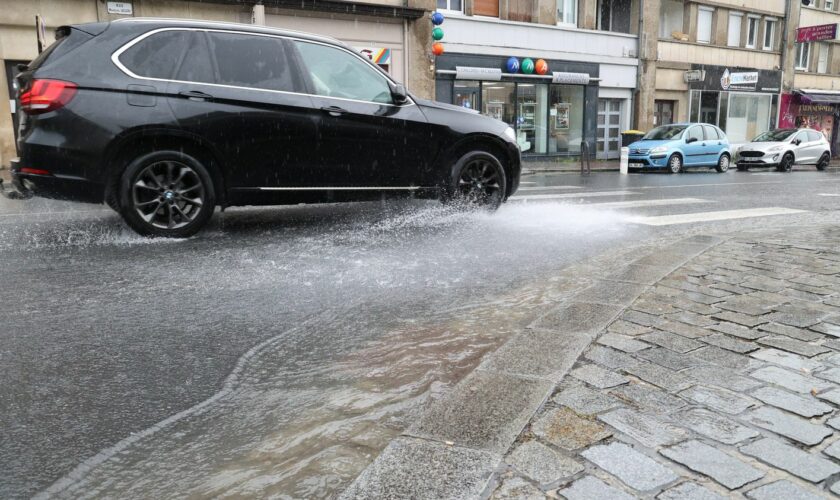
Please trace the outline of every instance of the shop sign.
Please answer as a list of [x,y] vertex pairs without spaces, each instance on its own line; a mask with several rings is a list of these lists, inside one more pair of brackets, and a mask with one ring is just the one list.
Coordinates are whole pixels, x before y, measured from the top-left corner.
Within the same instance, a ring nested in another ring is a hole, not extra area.
[[799,114],[806,115],[829,114],[833,114],[834,110],[834,106],[825,104],[799,104]]
[[128,15],[133,15],[133,7],[131,2],[125,2],[107,1],[107,11],[109,14]]
[[796,42],[799,43],[826,40],[832,40],[836,39],[837,33],[837,23],[832,24],[818,25],[799,28],[796,31]]
[[684,73],[684,80],[686,83],[697,82],[703,81],[705,77],[705,72],[702,70],[689,70]]
[[456,66],[456,79],[480,80],[491,81],[500,81],[502,76],[502,70],[497,68],[476,67]]
[[758,81],[758,71],[746,72],[729,72],[728,67],[721,76],[720,83],[722,90],[755,90],[756,84]]
[[367,57],[376,64],[381,65],[386,65],[390,64],[391,54],[391,50],[387,48],[357,48],[358,51],[363,55]]
[[585,85],[589,84],[590,76],[588,73],[555,72],[554,72],[552,74],[552,83]]
[[702,80],[688,82],[690,89],[695,90],[713,91],[778,92],[781,84],[781,71],[773,70],[762,70],[751,68],[738,68],[710,65],[693,65],[692,70],[700,70],[702,74]]

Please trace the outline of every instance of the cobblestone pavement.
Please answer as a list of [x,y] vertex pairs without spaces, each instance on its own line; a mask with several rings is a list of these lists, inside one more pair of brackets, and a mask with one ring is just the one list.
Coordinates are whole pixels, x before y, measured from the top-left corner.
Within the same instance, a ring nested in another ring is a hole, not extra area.
[[519,437],[496,476],[491,499],[518,498],[621,499],[625,498],[704,499],[744,496],[755,499],[786,499],[824,498],[840,492],[840,228],[743,235],[710,248],[646,290],[591,345]]

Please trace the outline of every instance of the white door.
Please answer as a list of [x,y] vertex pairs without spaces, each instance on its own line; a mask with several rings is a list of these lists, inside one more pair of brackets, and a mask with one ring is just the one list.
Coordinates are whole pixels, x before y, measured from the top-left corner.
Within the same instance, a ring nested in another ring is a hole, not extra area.
[[596,152],[596,158],[601,159],[614,159],[619,158],[620,154],[621,140],[620,136],[621,120],[623,100],[619,99],[599,99],[598,106]]

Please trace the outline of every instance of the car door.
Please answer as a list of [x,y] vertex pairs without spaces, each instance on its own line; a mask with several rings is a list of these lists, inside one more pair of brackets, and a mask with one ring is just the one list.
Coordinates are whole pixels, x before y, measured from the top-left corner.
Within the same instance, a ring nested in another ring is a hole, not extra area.
[[822,133],[814,130],[808,130],[806,131],[808,138],[808,154],[811,159],[810,163],[817,163],[825,150],[824,137]]
[[694,125],[689,127],[685,133],[686,143],[684,146],[685,157],[685,164],[690,166],[703,164],[707,154],[704,135],[701,125]]
[[799,164],[812,162],[812,158],[810,157],[807,133],[805,130],[800,130],[792,140],[791,144],[795,159],[795,163]]
[[305,183],[307,179],[299,177],[299,172],[312,170],[311,146],[316,136],[316,125],[312,115],[312,103],[291,61],[293,54],[290,42],[282,37],[224,30],[192,30],[190,49],[169,85],[170,103],[180,125],[184,131],[201,137],[220,150],[225,159],[227,187],[234,190],[257,190]]
[[409,98],[405,103],[396,103],[392,95],[392,81],[359,54],[345,48],[308,40],[294,40],[298,60],[318,114],[318,138],[312,153],[321,184],[324,188],[389,189],[399,190],[415,188],[430,178],[431,160],[434,154],[434,135],[424,115]]
[[727,148],[726,143],[720,136],[718,131],[714,126],[705,124],[703,126],[705,141],[705,151],[704,162],[710,164],[716,164],[721,152]]

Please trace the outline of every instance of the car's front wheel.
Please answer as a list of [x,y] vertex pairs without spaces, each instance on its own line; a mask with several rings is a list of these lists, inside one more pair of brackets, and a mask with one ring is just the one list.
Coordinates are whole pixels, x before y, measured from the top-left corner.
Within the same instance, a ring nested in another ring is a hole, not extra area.
[[782,158],[777,168],[781,172],[791,172],[794,161],[794,156],[790,153],[786,153]]
[[670,158],[668,164],[668,168],[670,173],[674,174],[682,172],[682,157],[677,154],[673,154]]
[[158,151],[135,158],[122,174],[119,187],[120,212],[129,226],[142,235],[179,238],[191,236],[200,230],[211,217],[215,208],[215,191],[209,172],[203,164],[192,156],[176,151]]
[[730,164],[730,156],[724,152],[720,157],[715,168],[717,172],[722,173],[727,172],[729,168]]
[[830,161],[830,153],[826,152],[821,157],[816,166],[817,169],[821,171],[825,170],[828,166]]
[[446,199],[455,203],[492,210],[497,209],[504,200],[506,191],[506,176],[503,166],[495,156],[485,151],[471,151],[460,157],[452,168],[450,182]]

